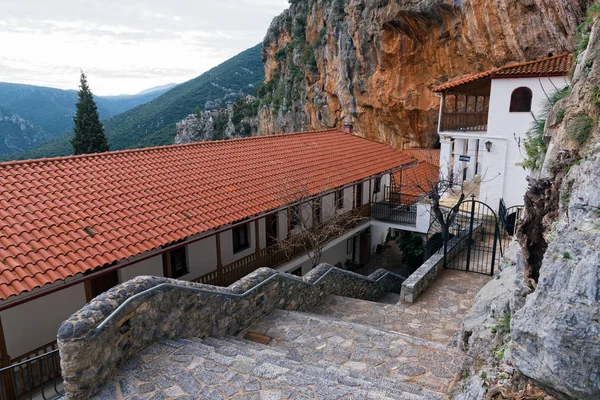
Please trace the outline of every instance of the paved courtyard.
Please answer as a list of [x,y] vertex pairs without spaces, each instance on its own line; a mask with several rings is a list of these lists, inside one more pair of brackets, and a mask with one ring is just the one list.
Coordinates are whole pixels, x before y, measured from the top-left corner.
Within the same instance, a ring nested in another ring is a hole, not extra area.
[[331,296],[319,307],[313,311],[314,313],[389,330],[428,340],[446,344],[459,329],[464,316],[469,310],[478,291],[491,279],[489,276],[453,270],[444,270],[431,286],[420,295],[415,303],[408,303],[400,302],[394,305],[374,303],[355,300],[337,296]]

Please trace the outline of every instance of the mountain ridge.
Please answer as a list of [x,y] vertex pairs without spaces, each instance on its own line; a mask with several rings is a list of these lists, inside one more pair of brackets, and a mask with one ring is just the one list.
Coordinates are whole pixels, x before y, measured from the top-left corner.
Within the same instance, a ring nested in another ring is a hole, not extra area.
[[[4,117],[0,132],[0,142],[4,142],[4,145],[0,145],[0,155],[9,155],[13,152],[27,150],[44,142],[55,138],[72,129],[78,95],[78,91],[16,83],[0,82],[0,107],[2,107]],[[149,92],[142,94],[118,96],[94,96],[102,119],[113,117],[132,108],[150,101],[164,93],[167,89],[158,88]],[[11,122],[19,126],[9,126]],[[20,131],[20,136],[16,133]]]
[[[116,150],[172,144],[177,132],[176,124],[192,113],[197,106],[202,110],[218,108],[232,103],[239,98],[253,92],[264,80],[264,67],[261,57],[261,45],[259,44],[244,51],[197,77],[189,81],[180,84],[145,104],[139,105],[125,112],[102,121],[111,150]],[[70,132],[25,152],[12,154],[8,157],[1,157],[3,161],[71,155]]]

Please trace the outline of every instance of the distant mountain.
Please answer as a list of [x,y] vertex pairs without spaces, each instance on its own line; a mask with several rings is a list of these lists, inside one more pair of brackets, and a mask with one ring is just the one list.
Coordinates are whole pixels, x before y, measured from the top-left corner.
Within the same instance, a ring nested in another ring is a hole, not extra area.
[[139,95],[148,94],[153,92],[160,91],[166,92],[170,89],[178,85],[175,83],[169,83],[171,84],[161,85],[163,86],[158,86],[144,90],[136,94]]
[[[65,90],[29,85],[0,82],[0,104],[2,116],[2,122],[0,126],[0,155],[5,155],[30,149],[42,143],[60,136],[72,129],[77,99],[77,92],[73,90]],[[101,118],[110,118],[139,105],[150,101],[166,92],[170,88],[155,88],[149,92],[135,95],[111,96],[95,96]]]
[[[240,97],[254,91],[255,87],[264,81],[264,68],[261,56],[261,45],[257,45],[237,55],[194,79],[178,85],[164,94],[145,104],[136,107],[115,117],[103,121],[104,126],[111,150],[114,150],[172,144],[176,133],[176,124],[193,112],[197,106],[203,110],[217,108],[231,103]],[[70,133],[25,152],[11,155],[2,159],[19,159],[49,157],[71,154]]]

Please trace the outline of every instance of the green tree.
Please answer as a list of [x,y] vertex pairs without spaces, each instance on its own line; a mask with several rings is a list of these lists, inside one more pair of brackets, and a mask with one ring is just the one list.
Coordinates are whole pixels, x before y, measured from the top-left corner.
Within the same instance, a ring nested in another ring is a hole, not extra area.
[[78,93],[78,102],[76,105],[76,114],[74,118],[74,136],[71,142],[74,155],[96,153],[109,151],[109,145],[99,118],[97,107],[87,81],[85,74],[81,71],[80,84],[80,89]]

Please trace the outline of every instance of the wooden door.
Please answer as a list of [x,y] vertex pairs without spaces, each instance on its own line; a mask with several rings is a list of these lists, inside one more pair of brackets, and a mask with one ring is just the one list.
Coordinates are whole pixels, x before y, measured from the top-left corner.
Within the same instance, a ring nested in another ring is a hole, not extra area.
[[112,272],[96,278],[85,281],[86,297],[88,302],[99,295],[109,290],[115,286],[119,283],[118,275],[118,271],[114,271]]

